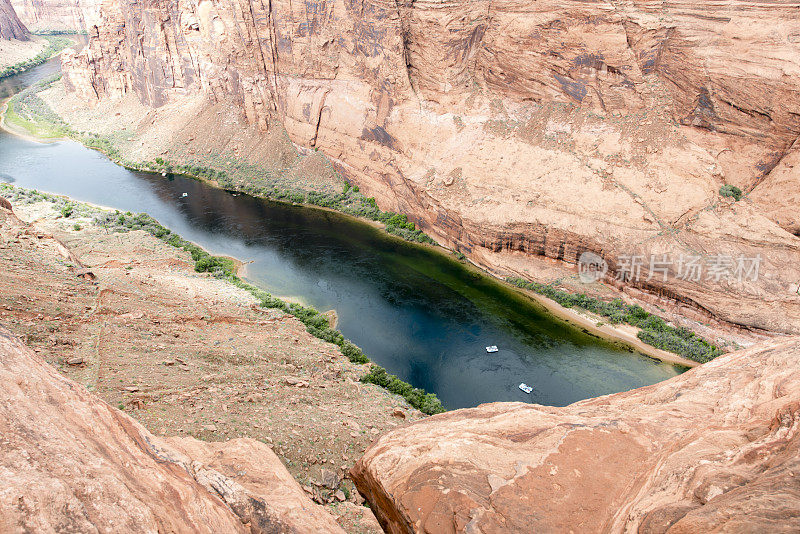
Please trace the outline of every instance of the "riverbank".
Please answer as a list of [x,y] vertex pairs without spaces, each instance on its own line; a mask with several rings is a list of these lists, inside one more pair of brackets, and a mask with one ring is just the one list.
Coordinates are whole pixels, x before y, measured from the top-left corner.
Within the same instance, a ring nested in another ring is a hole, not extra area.
[[629,325],[615,325],[605,322],[603,317],[581,310],[577,310],[573,308],[567,308],[550,299],[530,290],[518,288],[512,284],[506,282],[507,286],[516,288],[546,308],[552,314],[600,338],[615,342],[620,342],[625,345],[640,353],[657,360],[678,365],[689,368],[697,367],[703,363],[688,359],[677,354],[656,348],[641,341],[637,336],[640,329]]
[[0,80],[15,75],[42,64],[72,45],[77,44],[75,40],[63,35],[38,34],[40,35],[31,35],[31,40],[26,42],[18,41],[0,41]]
[[[192,255],[141,229],[124,228],[124,235],[102,222],[112,211],[54,196],[3,187],[21,221],[17,223],[0,208],[0,289],[0,319],[56,368],[139,420],[154,434],[187,436],[216,441],[248,436],[269,444],[311,496],[340,515],[363,516],[367,511],[357,506],[357,494],[343,475],[375,436],[423,416],[399,397],[360,381],[368,367],[350,362],[339,349],[310,335],[305,324],[279,308],[264,309],[251,293],[220,278],[197,272]],[[59,250],[59,242],[86,267],[82,271]],[[338,490],[349,497],[341,501],[335,496]]]
[[8,98],[0,102],[0,129],[6,132],[31,142],[43,143],[54,142],[61,140],[70,139],[66,137],[56,138],[45,138],[35,136],[18,126],[14,126],[7,121],[7,115],[9,108],[9,103],[11,99]]
[[[66,98],[59,82],[53,81],[42,87],[31,91],[33,97],[22,95],[16,101],[26,103],[26,99],[35,97],[40,110],[35,110],[24,118],[17,116],[15,125],[4,124],[7,129],[16,134],[25,128],[30,133],[52,137],[64,134],[69,137],[103,152],[116,162],[128,168],[166,173],[177,171],[188,174],[213,186],[263,197],[272,197],[263,189],[253,188],[250,184],[235,183],[237,179],[226,171],[215,170],[198,164],[173,163],[160,155],[148,163],[136,163],[125,159],[122,154],[131,152],[117,149],[120,136],[114,137],[80,134],[49,107],[55,101]],[[384,214],[378,210],[374,200],[365,197],[355,188],[342,181],[345,185],[342,191],[337,194],[326,192],[331,190],[331,183],[326,183],[323,192],[313,190],[295,194],[280,190],[277,200],[335,211],[385,229],[393,234],[412,232],[414,237],[411,241],[420,241],[437,252],[450,256],[444,249],[425,239],[420,239],[420,233],[400,214]],[[597,326],[602,320],[595,321],[538,294],[536,300],[557,317],[567,320],[598,337],[626,345],[635,351],[659,360],[691,367],[697,364],[678,354],[674,354],[647,344],[638,339],[636,329],[612,325]],[[485,277],[488,273],[476,267],[476,271]],[[128,137],[128,147],[131,139],[139,139],[143,136]],[[372,217],[364,215],[366,209]],[[270,191],[275,192],[275,186],[271,186]],[[165,155],[170,151],[161,151]]]
[[9,40],[0,40],[0,74],[14,65],[23,63],[35,57],[47,47],[48,43],[47,39],[32,36],[31,40],[27,41]]
[[[338,324],[338,317],[333,320],[328,312],[322,314],[314,308],[293,302],[287,302],[243,280],[237,273],[245,262],[226,256],[213,256],[197,245],[185,240],[162,225],[145,213],[134,214],[130,212],[123,213],[118,210],[104,209],[101,213],[94,213],[94,222],[109,231],[120,233],[143,230],[171,246],[190,253],[196,273],[208,273],[247,292],[257,299],[259,305],[267,309],[278,309],[290,314],[306,325],[307,331],[315,337],[338,346],[344,355],[354,364],[366,364],[370,361],[360,348],[342,335],[333,325]],[[377,384],[392,392],[401,395],[409,404],[427,415],[431,415],[445,411],[436,395],[414,387],[390,374],[390,383]],[[61,214],[68,218],[79,206],[97,208],[88,204],[76,202],[60,196],[45,194],[0,184],[0,188],[14,190],[14,195],[60,202]],[[386,373],[379,365],[372,363],[368,373],[361,377],[362,382],[370,383],[375,372]]]

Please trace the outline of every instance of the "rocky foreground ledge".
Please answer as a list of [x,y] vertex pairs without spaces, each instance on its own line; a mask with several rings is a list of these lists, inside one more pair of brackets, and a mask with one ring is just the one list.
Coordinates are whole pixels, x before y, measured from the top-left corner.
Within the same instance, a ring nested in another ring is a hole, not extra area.
[[268,532],[307,532],[344,533],[331,515],[311,502],[268,446],[251,439],[238,439],[223,443],[204,443],[191,438],[158,439],[122,411],[116,410],[78,384],[66,378],[6,331],[0,328],[0,452],[0,531],[5,532]]
[[786,338],[725,356],[668,381],[636,390],[583,401],[564,408],[498,403],[437,415],[381,437],[366,453],[351,473],[360,491],[367,497],[384,528],[390,532],[640,532],[800,532],[800,338]]

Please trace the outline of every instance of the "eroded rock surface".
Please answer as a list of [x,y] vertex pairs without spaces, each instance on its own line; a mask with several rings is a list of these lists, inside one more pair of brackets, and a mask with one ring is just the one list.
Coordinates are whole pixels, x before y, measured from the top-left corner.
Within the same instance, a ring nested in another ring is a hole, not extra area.
[[[270,527],[279,530],[286,525],[291,525],[295,532],[314,532],[321,527],[328,532],[341,532],[340,528],[332,516],[321,507],[313,503],[267,445],[258,441],[244,438],[223,443],[202,441],[192,438],[166,438],[167,443],[191,459],[191,469],[196,480],[212,492],[219,495],[234,511],[248,523],[264,525],[264,531],[271,532]],[[251,498],[254,494],[260,496],[260,500]]]
[[[532,276],[534,259],[544,257],[574,265],[581,252],[591,249],[608,259],[612,274],[620,270],[619,255],[669,255],[670,280],[645,275],[633,285],[739,325],[800,333],[800,240],[792,234],[798,221],[785,195],[797,190],[797,169],[785,161],[800,132],[800,22],[797,3],[785,0],[761,4],[743,0],[721,3],[629,1],[605,2],[487,0],[368,2],[349,0],[310,2],[227,0],[216,2],[137,3],[120,0],[84,3],[91,39],[87,52],[65,56],[65,85],[88,101],[131,93],[154,108],[199,93],[214,102],[235,101],[249,122],[264,130],[277,121],[301,149],[318,149],[383,207],[407,213],[436,239],[499,274]],[[762,258],[759,280],[739,281],[738,277],[679,279],[682,256],[700,255],[709,264],[718,256]],[[754,199],[733,203],[718,196],[723,183],[754,191]]]
[[29,40],[27,29],[19,19],[12,5],[9,0],[0,0],[0,41],[5,40]]
[[[62,376],[7,331],[0,328],[0,385],[3,401],[0,405],[0,471],[4,483],[0,491],[0,530],[7,532],[25,531],[200,532],[342,532],[332,517],[311,502],[268,447],[252,440],[241,439],[219,444],[178,439],[173,442],[182,452],[163,444],[127,415],[110,407],[84,388]],[[249,481],[257,472],[262,478],[260,484]],[[237,465],[236,472],[227,466]]]
[[[79,0],[10,0],[20,18],[31,31],[60,31],[81,32],[85,31],[82,8]],[[92,0],[86,0],[85,4],[90,4]]]
[[789,338],[727,355],[665,382],[636,390],[592,399],[561,408],[512,403],[497,403],[435,416],[380,438],[366,453],[351,474],[388,532],[685,532],[793,532],[800,527],[800,338]]

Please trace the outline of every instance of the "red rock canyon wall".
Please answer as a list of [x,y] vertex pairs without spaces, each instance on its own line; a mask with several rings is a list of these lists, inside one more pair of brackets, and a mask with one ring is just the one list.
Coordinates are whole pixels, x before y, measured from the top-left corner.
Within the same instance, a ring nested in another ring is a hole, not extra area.
[[14,9],[9,0],[0,0],[0,40],[28,40],[28,33],[27,29],[19,19]]
[[[636,0],[608,2],[493,0],[308,0],[300,3],[283,0],[156,1],[99,0],[84,9],[92,38],[87,52],[65,58],[66,85],[88,100],[132,93],[153,107],[200,92],[213,101],[235,99],[251,122],[264,129],[277,120],[301,149],[317,148],[384,208],[406,212],[437,240],[469,255],[476,262],[499,273],[530,275],[525,260],[540,255],[570,263],[585,249],[600,253],[616,268],[619,254],[669,255],[674,261],[668,283],[656,276],[637,285],[741,325],[800,333],[800,244],[796,203],[798,177],[792,149],[800,135],[800,3],[787,1],[663,2]],[[676,279],[680,255],[761,257],[761,276],[757,281]],[[719,197],[719,188],[727,182],[753,193],[737,204]]]
[[633,391],[586,400],[563,408],[514,403],[496,403],[439,415],[385,435],[370,447],[351,473],[360,491],[368,498],[385,529],[390,533],[505,532],[635,532],[640,534],[718,532],[796,532],[800,527],[800,484],[796,478],[800,464],[800,340],[794,338],[727,355],[670,380]]
[[85,29],[82,9],[79,0],[10,0],[22,21],[26,24],[31,31],[81,31]]

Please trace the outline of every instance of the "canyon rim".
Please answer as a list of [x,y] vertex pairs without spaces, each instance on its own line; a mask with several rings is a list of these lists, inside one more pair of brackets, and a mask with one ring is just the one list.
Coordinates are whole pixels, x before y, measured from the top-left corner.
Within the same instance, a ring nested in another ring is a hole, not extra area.
[[[789,333],[799,333],[797,220],[795,159],[800,128],[800,32],[796,2],[701,4],[690,2],[601,2],[453,1],[375,2],[341,0],[326,2],[99,2],[84,9],[91,42],[84,52],[64,57],[65,86],[86,102],[132,96],[147,107],[156,109],[201,95],[206,102],[231,102],[244,121],[261,131],[280,127],[301,151],[319,150],[351,181],[376,198],[380,206],[407,214],[437,241],[463,253],[479,265],[502,274],[536,275],[538,257],[575,264],[580,253],[589,249],[605,258],[617,274],[620,255],[665,255],[677,261],[682,254],[761,256],[764,276],[748,285],[713,279],[645,278],[631,285],[734,324]],[[745,202],[732,202],[718,193],[728,183],[748,193]],[[213,151],[247,154],[245,147],[217,140]],[[141,154],[154,156],[169,147],[169,141]]]
[[[458,258],[533,295],[571,307],[585,331],[636,338],[647,328],[704,344],[723,354],[667,381],[559,407],[500,402],[430,416],[418,389],[381,373],[318,314],[250,287],[227,264],[143,218],[4,185],[0,199],[0,376],[1,467],[11,482],[0,490],[0,531],[59,530],[305,532],[796,532],[800,525],[800,3],[788,0],[711,2],[620,0],[587,3],[565,0],[0,0],[0,66],[26,71],[57,37],[75,40],[60,56],[61,75],[44,78],[10,103],[4,118],[10,131],[71,137],[134,169],[192,175],[233,192],[313,205],[308,199],[354,198],[386,216],[380,222],[402,237],[435,242]],[[582,258],[592,258],[588,278]]]

